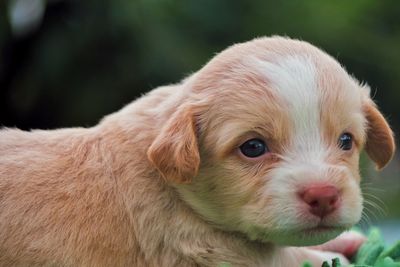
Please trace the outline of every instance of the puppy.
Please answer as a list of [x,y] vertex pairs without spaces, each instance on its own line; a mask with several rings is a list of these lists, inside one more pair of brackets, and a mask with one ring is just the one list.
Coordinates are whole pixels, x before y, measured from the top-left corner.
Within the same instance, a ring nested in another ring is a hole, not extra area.
[[257,39],[231,47],[219,54],[200,70],[178,84],[155,89],[117,112],[106,117],[96,127],[24,132],[16,129],[3,129],[0,133],[0,266],[216,266],[224,262],[237,266],[298,266],[304,259],[317,264],[358,247],[363,237],[349,235],[310,249],[304,246],[318,245],[333,239],[359,221],[362,211],[358,165],[360,152],[364,148],[380,170],[392,159],[395,148],[392,132],[370,97],[368,87],[357,82],[332,58],[308,43],[279,37]]

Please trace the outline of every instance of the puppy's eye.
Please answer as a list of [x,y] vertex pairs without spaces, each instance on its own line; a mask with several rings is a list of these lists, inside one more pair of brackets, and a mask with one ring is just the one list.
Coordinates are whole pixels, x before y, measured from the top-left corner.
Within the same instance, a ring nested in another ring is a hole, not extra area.
[[240,150],[243,155],[250,158],[255,158],[260,156],[268,152],[268,149],[266,145],[262,140],[258,139],[251,139],[245,142],[240,146]]
[[338,144],[340,148],[340,149],[345,150],[347,151],[352,149],[353,142],[353,138],[351,134],[349,133],[344,133],[339,137]]

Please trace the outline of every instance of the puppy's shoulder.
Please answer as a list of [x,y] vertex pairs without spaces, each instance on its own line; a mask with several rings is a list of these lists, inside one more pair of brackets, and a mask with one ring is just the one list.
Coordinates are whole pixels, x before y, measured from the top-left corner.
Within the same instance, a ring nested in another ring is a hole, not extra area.
[[31,133],[26,131],[21,130],[16,128],[1,128],[0,131],[0,151],[4,151],[5,149],[9,149],[18,144],[19,143],[24,143],[26,142],[33,137]]
[[0,162],[8,162],[14,159],[22,162],[28,159],[31,161],[39,160],[39,158],[49,158],[58,154],[61,154],[68,150],[68,148],[83,142],[90,134],[90,130],[82,128],[69,128],[53,130],[39,130],[25,131],[15,128],[2,128],[0,131]]

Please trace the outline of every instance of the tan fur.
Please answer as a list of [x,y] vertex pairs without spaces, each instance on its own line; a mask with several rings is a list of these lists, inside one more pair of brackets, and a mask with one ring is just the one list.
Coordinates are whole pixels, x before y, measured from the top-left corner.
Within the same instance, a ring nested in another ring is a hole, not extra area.
[[190,182],[191,178],[197,174],[200,162],[195,126],[192,111],[188,108],[183,107],[178,110],[166,124],[166,125],[154,141],[147,152],[147,154],[150,160],[157,168],[167,181],[180,183],[185,182]]
[[[236,266],[295,266],[307,259],[317,264],[342,252],[345,244],[337,250],[322,246],[313,249],[290,246],[292,241],[280,237],[280,227],[305,238],[304,227],[316,224],[315,220],[304,212],[302,207],[291,192],[315,182],[329,182],[342,190],[343,208],[329,218],[333,225],[338,224],[342,230],[352,225],[358,218],[352,211],[360,211],[361,201],[359,189],[358,156],[365,142],[369,154],[380,168],[387,164],[394,152],[393,136],[388,125],[372,103],[366,90],[348,76],[337,62],[316,48],[304,42],[284,38],[275,37],[257,39],[250,42],[233,46],[220,54],[199,71],[179,84],[157,88],[119,111],[106,117],[96,127],[25,132],[15,129],[2,129],[0,135],[0,266],[217,266],[224,261]],[[279,65],[280,59],[289,56],[305,57],[316,65],[319,94],[322,136],[327,155],[321,168],[296,160],[291,151],[301,145],[293,140],[293,121],[287,108],[291,104],[273,89],[273,79],[257,67],[260,61]],[[249,138],[265,138],[271,152],[257,159],[249,159],[238,153],[238,146]],[[356,140],[356,148],[346,154],[337,149],[337,138],[344,130],[353,132]],[[321,243],[337,235],[340,231],[324,235],[318,235],[301,245]],[[332,252],[318,251],[327,249]]]
[[394,154],[395,148],[395,144],[392,132],[388,124],[382,115],[371,101],[366,101],[364,104],[363,109],[366,117],[368,121],[368,126],[367,135],[368,137],[366,145],[366,151],[371,158],[375,161],[378,169],[385,167],[392,158]]

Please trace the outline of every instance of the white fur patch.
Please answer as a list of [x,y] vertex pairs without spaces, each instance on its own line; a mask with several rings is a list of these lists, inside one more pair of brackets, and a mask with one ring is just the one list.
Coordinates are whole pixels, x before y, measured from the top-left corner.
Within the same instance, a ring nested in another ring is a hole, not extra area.
[[319,162],[326,156],[327,150],[323,143],[321,133],[319,88],[318,90],[317,75],[314,63],[310,59],[305,56],[298,55],[285,57],[274,63],[257,60],[259,70],[265,75],[272,88],[287,104],[287,110],[292,121],[293,129],[291,133],[291,142],[290,146],[286,148],[286,156],[301,162],[308,162],[316,160]]
[[[257,60],[258,71],[266,77],[270,88],[283,100],[284,104],[283,110],[288,113],[290,122],[292,126],[289,131],[290,142],[280,156],[284,159],[280,166],[272,170],[268,175],[269,179],[268,185],[263,188],[264,193],[272,199],[273,209],[265,210],[265,214],[274,217],[267,222],[273,225],[272,229],[279,230],[275,240],[272,234],[266,230],[267,236],[277,242],[284,240],[289,244],[298,244],[295,242],[306,242],[305,238],[297,235],[284,236],[281,234],[289,229],[301,229],[306,226],[311,227],[321,224],[318,218],[304,216],[302,203],[298,201],[297,193],[307,182],[327,181],[339,186],[339,179],[343,176],[351,176],[343,166],[330,165],[326,160],[330,152],[329,145],[324,142],[321,119],[321,90],[318,86],[318,73],[312,60],[302,55],[284,57],[273,63]],[[357,213],[361,213],[360,199],[355,200],[356,205],[349,201],[349,197],[343,196],[343,206],[348,207],[352,205],[353,214],[345,214],[342,208],[338,221],[342,225],[347,227],[357,221]],[[331,232],[324,237],[320,235],[313,237],[308,235],[307,240],[310,244],[332,238],[340,232]],[[346,188],[350,188],[353,193],[359,195],[358,185],[351,180],[346,183]],[[246,213],[243,217],[249,217]]]

